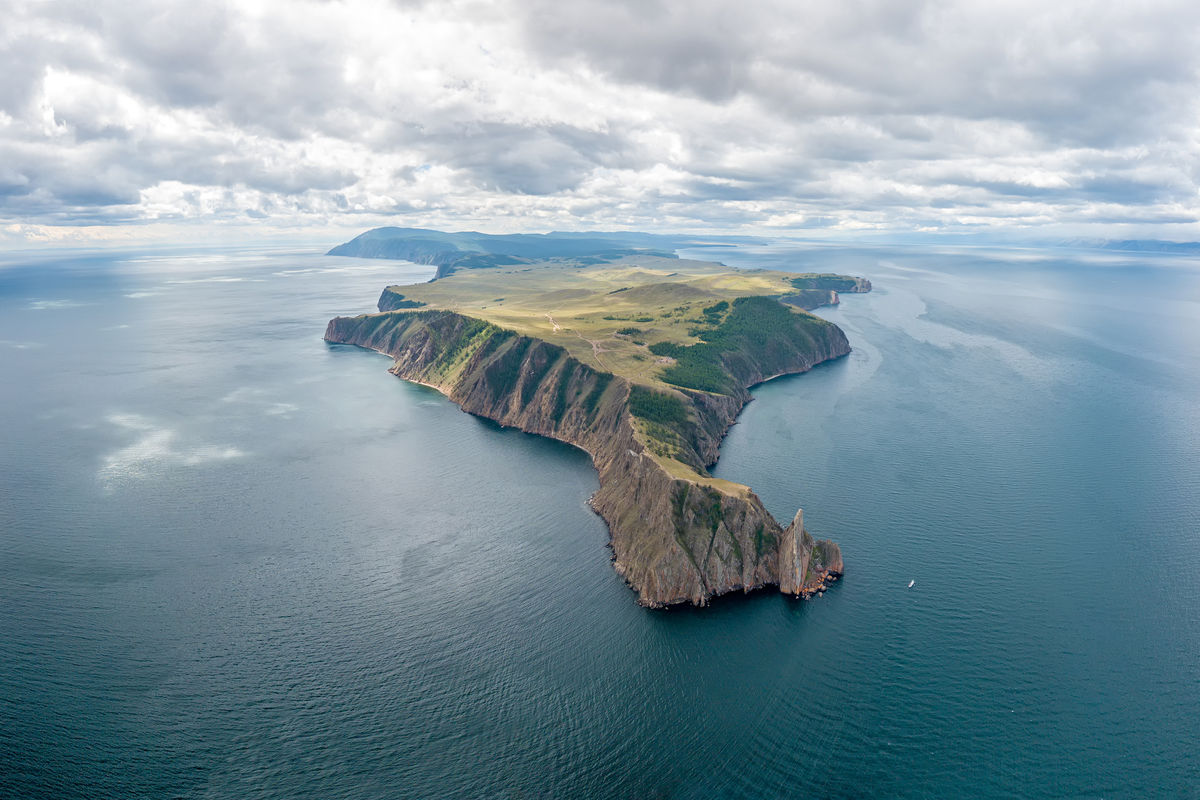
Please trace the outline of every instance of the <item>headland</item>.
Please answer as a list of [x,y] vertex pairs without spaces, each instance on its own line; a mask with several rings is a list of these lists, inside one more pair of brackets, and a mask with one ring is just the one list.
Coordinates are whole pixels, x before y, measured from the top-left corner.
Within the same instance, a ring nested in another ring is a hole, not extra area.
[[830,540],[815,540],[805,528],[801,510],[786,527],[774,520],[751,488],[710,475],[722,438],[750,397],[749,388],[773,377],[803,372],[851,351],[843,331],[806,310],[840,301],[839,293],[870,291],[870,282],[854,276],[733,269],[717,263],[679,259],[657,245],[659,237],[582,234],[541,237],[494,237],[392,228],[370,233],[331,251],[336,254],[399,258],[437,265],[436,278],[425,284],[386,287],[378,301],[379,313],[330,320],[325,340],[369,348],[391,356],[395,375],[436,388],[468,412],[508,426],[567,442],[590,454],[601,484],[590,503],[609,525],[615,567],[648,607],[706,603],[714,596],[772,585],[794,597],[816,594],[845,570],[840,548]]

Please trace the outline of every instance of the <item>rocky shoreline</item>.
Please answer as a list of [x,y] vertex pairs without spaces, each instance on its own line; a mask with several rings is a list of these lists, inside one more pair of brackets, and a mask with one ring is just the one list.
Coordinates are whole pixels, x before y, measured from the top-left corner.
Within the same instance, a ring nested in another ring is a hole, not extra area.
[[411,310],[331,319],[324,339],[376,350],[393,358],[392,374],[436,388],[465,411],[505,425],[570,443],[589,453],[601,479],[590,505],[608,523],[614,567],[638,594],[639,603],[653,608],[685,603],[704,606],[712,596],[776,585],[786,594],[803,598],[819,594],[844,571],[840,548],[831,541],[817,541],[804,529],[802,512],[785,528],[777,523],[750,488],[711,478],[705,469],[717,460],[720,442],[750,397],[748,388],[778,375],[799,373],[850,352],[842,330],[822,320],[809,348],[773,354],[769,374],[751,352],[739,360],[738,387],[729,395],[680,389],[692,421],[687,468],[650,451],[628,406],[632,385],[621,377],[595,371],[555,345],[448,311]]

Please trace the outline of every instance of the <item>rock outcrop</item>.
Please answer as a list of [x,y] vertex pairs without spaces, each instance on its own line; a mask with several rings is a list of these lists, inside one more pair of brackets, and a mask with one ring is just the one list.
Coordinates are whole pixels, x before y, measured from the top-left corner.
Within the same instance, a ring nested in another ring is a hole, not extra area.
[[485,321],[448,311],[415,309],[332,319],[324,336],[327,341],[362,346],[393,357],[392,374],[432,386],[468,412],[519,429],[570,443],[590,453],[601,485],[590,503],[609,525],[615,568],[635,590],[642,604],[655,607],[688,602],[703,606],[714,595],[775,585],[788,594],[804,597],[821,590],[844,570],[839,547],[830,541],[816,541],[804,530],[802,513],[784,530],[748,487],[712,478],[706,471],[716,460],[721,439],[749,398],[748,387],[777,375],[801,372],[850,352],[844,333],[830,322],[807,320],[803,347],[770,342],[769,353],[735,353],[726,363],[738,385],[728,394],[681,389],[677,394],[688,411],[679,450],[665,455],[648,446],[644,421],[630,413],[631,384],[624,378],[592,369],[555,344],[499,328]]

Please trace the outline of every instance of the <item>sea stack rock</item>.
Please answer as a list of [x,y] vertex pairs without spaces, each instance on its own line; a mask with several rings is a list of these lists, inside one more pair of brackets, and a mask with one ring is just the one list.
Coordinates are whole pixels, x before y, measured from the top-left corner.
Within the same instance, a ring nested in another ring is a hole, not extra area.
[[790,525],[784,530],[780,542],[778,556],[778,583],[781,593],[799,595],[802,589],[807,570],[811,545],[805,548],[804,543],[805,534],[803,519],[803,510],[799,509]]
[[[521,258],[516,269],[507,253],[480,253],[459,249],[435,282],[386,288],[379,302],[380,313],[335,318],[326,326],[326,341],[368,348],[391,356],[393,374],[437,389],[467,412],[519,430],[569,443],[590,454],[600,482],[589,504],[608,524],[614,567],[646,606],[705,605],[715,596],[776,585],[793,597],[818,594],[841,567],[841,552],[831,543],[816,543],[805,529],[802,513],[784,530],[749,487],[714,477],[709,470],[717,461],[720,443],[751,395],[750,388],[775,376],[800,373],[851,352],[845,333],[831,322],[796,309],[828,304],[838,291],[866,288],[852,276],[754,272],[749,289],[743,276],[720,265],[691,262],[685,274],[680,260],[640,252],[586,262]],[[654,322],[652,344],[634,340],[624,322]],[[502,276],[503,291],[480,288],[474,272],[486,268],[488,276]],[[403,256],[416,261],[433,236],[400,236],[415,249]],[[597,319],[596,308],[620,311]],[[666,360],[649,363],[647,352]]]
[[818,540],[815,546],[815,557],[827,574],[839,576],[845,571],[839,545],[829,540]]
[[804,527],[803,509],[797,511],[793,522],[784,530],[780,539],[778,555],[778,585],[782,593],[800,597],[807,597],[824,591],[828,582],[835,580],[842,574],[844,567],[840,546],[829,540],[815,540]]

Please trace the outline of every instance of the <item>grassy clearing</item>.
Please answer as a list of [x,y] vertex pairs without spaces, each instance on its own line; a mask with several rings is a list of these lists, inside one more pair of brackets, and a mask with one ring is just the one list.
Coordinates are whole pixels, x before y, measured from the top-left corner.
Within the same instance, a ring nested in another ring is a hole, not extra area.
[[745,498],[751,494],[751,490],[747,486],[730,481],[713,477],[708,475],[702,475],[687,465],[677,460],[651,452],[649,456],[667,472],[671,477],[682,480],[701,486],[711,487],[725,494]]
[[712,263],[640,255],[607,263],[585,265],[578,261],[550,261],[533,267],[525,265],[459,272],[435,282],[392,288],[389,292],[409,303],[423,303],[422,308],[453,310],[526,336],[539,338],[566,349],[576,359],[600,372],[612,372],[641,384],[666,386],[660,374],[665,363],[651,351],[658,343],[697,344],[705,331],[721,323],[735,298],[756,295],[781,296],[795,291],[788,273],[735,270]]
[[523,408],[545,380],[556,380],[552,416],[558,425],[572,404],[579,404],[590,422],[616,375],[631,382],[629,409],[650,456],[672,476],[726,494],[745,496],[750,490],[738,484],[713,478],[687,464],[696,431],[690,405],[675,387],[727,394],[740,380],[731,370],[739,354],[769,366],[781,342],[797,344],[807,336],[806,326],[826,324],[782,305],[777,299],[831,282],[854,284],[854,278],[726,268],[719,264],[641,255],[600,263],[585,259],[499,265],[486,270],[463,270],[433,282],[387,289],[397,307],[419,309],[408,314],[447,309],[472,319],[460,343],[441,354],[438,366],[449,371],[471,352],[488,359],[487,382],[497,400],[515,392]]

